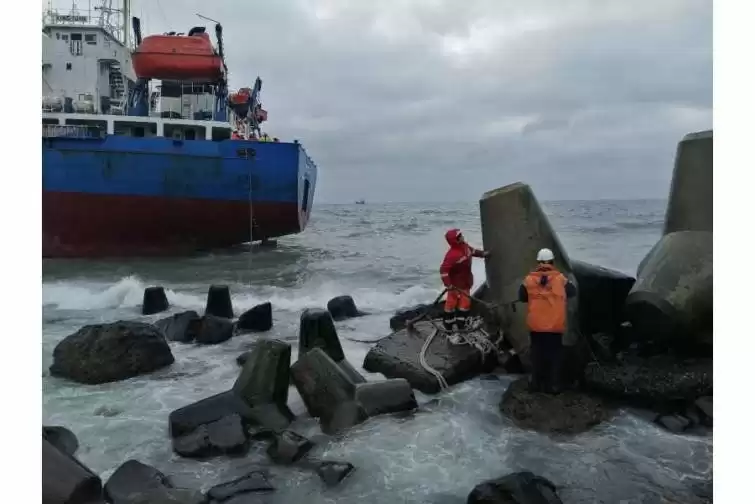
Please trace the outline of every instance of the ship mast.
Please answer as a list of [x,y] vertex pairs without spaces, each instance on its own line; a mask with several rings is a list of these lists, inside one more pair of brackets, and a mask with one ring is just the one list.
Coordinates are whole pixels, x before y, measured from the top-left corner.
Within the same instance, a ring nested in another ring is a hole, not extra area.
[[[100,5],[93,8],[101,13],[99,20],[99,25],[125,46],[130,47],[130,24],[131,0],[123,0],[121,9],[113,6],[113,0],[100,0]],[[116,19],[111,19],[112,15]]]

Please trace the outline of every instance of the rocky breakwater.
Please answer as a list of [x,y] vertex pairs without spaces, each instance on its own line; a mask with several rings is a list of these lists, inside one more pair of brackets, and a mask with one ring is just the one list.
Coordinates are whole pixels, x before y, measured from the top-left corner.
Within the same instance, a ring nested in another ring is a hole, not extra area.
[[589,363],[584,373],[584,386],[589,391],[654,409],[660,412],[656,422],[676,432],[700,425],[712,425],[713,363],[713,348],[712,315],[713,311],[712,222],[712,131],[689,134],[679,143],[663,235],[639,265],[636,281],[626,296],[623,314],[625,321],[619,334],[606,335],[613,338],[610,355],[605,359]]

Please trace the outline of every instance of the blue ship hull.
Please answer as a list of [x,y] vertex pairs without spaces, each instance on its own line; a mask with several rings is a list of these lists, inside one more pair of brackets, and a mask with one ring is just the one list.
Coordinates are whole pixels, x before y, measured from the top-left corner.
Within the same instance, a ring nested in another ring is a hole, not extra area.
[[141,138],[108,135],[103,138],[79,138],[51,137],[42,139],[43,201],[43,257],[79,257],[145,255],[166,255],[231,246],[241,243],[299,233],[306,227],[311,211],[318,170],[300,144],[229,140],[217,142],[205,140],[176,140],[161,137]]

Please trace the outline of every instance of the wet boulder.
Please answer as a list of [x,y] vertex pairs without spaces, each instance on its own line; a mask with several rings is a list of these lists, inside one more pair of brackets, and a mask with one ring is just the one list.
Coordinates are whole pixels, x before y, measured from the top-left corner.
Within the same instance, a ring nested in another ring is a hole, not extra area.
[[103,494],[101,481],[99,477],[73,457],[61,451],[46,439],[42,439],[42,502],[53,504],[84,503],[99,503],[103,501]]
[[233,334],[233,324],[229,319],[212,315],[205,315],[199,324],[195,337],[196,343],[205,345],[218,344],[229,340]]
[[[412,387],[428,394],[440,392],[440,385],[435,377],[422,366],[419,358],[423,345],[434,329],[429,322],[420,322],[414,325],[414,329],[403,329],[380,340],[367,354],[362,367],[369,372],[381,373],[387,378],[405,378]],[[496,358],[494,354],[489,354],[484,357],[478,349],[469,345],[452,345],[440,331],[432,340],[426,352],[425,359],[428,365],[443,375],[447,383],[451,385],[470,379],[482,373],[490,372],[496,366]]]
[[301,459],[315,445],[310,440],[292,431],[285,430],[274,434],[274,438],[268,448],[267,453],[274,462],[280,464],[289,465]]
[[168,341],[174,341],[186,343],[193,341],[201,323],[201,317],[195,311],[192,310],[179,313],[173,315],[159,320],[153,324],[161,330],[162,330],[165,336]]
[[116,469],[105,485],[105,493],[109,501],[113,504],[200,504],[206,503],[206,498],[201,492],[189,489],[175,488],[167,476],[153,467],[142,463],[136,460],[128,460]]
[[611,334],[616,332],[621,324],[625,321],[624,312],[624,304],[628,294],[635,282],[634,278],[614,270],[572,259],[571,263],[573,272],[579,286],[578,295],[580,329],[583,334],[592,334],[601,332]]
[[407,308],[402,309],[396,312],[390,319],[390,327],[392,331],[399,331],[405,328],[407,322],[415,320],[422,315],[426,313],[431,318],[440,318],[443,312],[443,306],[439,303],[437,304],[422,304]]
[[326,461],[322,461],[316,464],[315,471],[326,486],[327,487],[333,487],[337,485],[354,472],[355,467],[350,462]]
[[335,321],[339,321],[351,318],[359,317],[365,315],[357,307],[353,298],[347,295],[338,296],[328,301],[327,306],[327,310]]
[[229,287],[226,285],[211,285],[208,290],[207,299],[205,310],[205,315],[211,315],[223,318],[232,319],[234,315]]
[[162,331],[151,325],[139,322],[118,321],[114,323],[87,325],[58,343],[53,352],[53,363],[50,367],[50,373],[54,376],[65,378],[84,384],[98,384],[122,380],[152,372],[170,365],[174,362],[174,358]]
[[[229,502],[233,498],[246,496],[252,497],[258,494],[272,493],[275,489],[270,483],[265,473],[261,471],[254,471],[241,477],[231,481],[214,486],[207,492],[207,496],[210,500],[210,504]],[[250,500],[249,502],[255,502]]]
[[556,492],[556,486],[551,481],[527,471],[510,474],[501,478],[486,481],[476,486],[469,495],[467,499],[467,504],[563,504]]
[[337,432],[362,422],[368,418],[364,408],[355,401],[356,384],[334,361],[322,348],[317,347],[302,355],[291,367],[291,373],[292,379],[310,415],[320,420],[321,429],[328,434]]
[[355,391],[355,399],[364,409],[366,413],[370,417],[383,414],[397,413],[411,411],[417,408],[417,402],[412,388],[408,381],[400,378],[377,382],[373,382],[357,384]]
[[79,443],[77,438],[73,432],[66,428],[61,426],[43,426],[42,430],[43,438],[62,452],[68,455],[73,456],[79,447]]
[[634,358],[615,363],[589,363],[585,370],[584,386],[590,391],[613,398],[623,400],[645,407],[662,409],[670,405],[690,403],[700,396],[712,395],[713,387],[712,359],[681,359],[669,356],[656,356],[646,359]]
[[529,392],[528,378],[523,378],[512,383],[504,393],[499,407],[503,415],[511,420],[514,424],[523,429],[529,429],[544,433],[567,434],[575,434],[587,431],[600,423],[611,419],[616,412],[600,399],[586,394],[573,391],[565,391],[557,395],[552,395],[536,392]]
[[168,310],[169,304],[164,288],[160,286],[155,286],[151,287],[147,287],[144,291],[143,295],[142,312],[143,315],[149,315],[159,313]]
[[182,457],[193,458],[205,458],[220,455],[244,455],[249,448],[247,430],[241,417],[237,414],[231,414],[213,422],[201,425],[190,433],[173,439],[173,451]]
[[266,427],[274,429],[284,429],[295,417],[287,405],[290,380],[290,372],[291,348],[289,344],[278,340],[262,340],[257,342],[246,361],[232,389],[235,394],[242,399],[251,410],[259,423]]
[[655,422],[657,424],[669,431],[677,434],[681,433],[693,425],[690,419],[678,414],[673,414],[671,415],[660,415],[656,417]]
[[238,332],[265,332],[270,330],[273,326],[272,306],[270,302],[257,305],[241,314],[236,324],[236,328]]

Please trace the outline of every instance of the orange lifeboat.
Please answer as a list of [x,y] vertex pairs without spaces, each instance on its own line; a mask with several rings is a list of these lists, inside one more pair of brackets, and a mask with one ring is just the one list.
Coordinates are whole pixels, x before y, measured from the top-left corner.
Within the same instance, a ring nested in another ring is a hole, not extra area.
[[216,82],[223,76],[223,61],[212,46],[209,35],[203,32],[196,33],[190,32],[189,36],[177,35],[154,35],[145,37],[137,47],[132,56],[134,70],[138,78],[200,82]]

